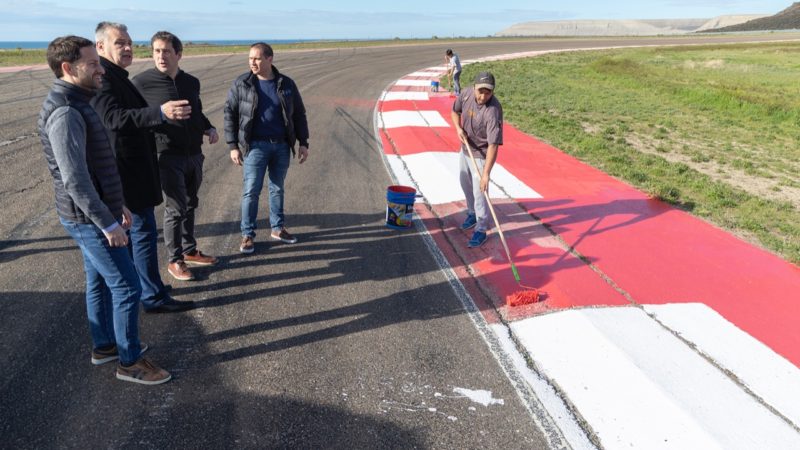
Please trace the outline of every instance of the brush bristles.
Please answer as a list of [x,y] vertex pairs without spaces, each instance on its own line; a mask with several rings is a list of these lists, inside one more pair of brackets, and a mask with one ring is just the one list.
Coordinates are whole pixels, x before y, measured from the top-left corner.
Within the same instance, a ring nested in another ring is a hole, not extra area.
[[539,292],[535,290],[530,290],[528,291],[519,291],[512,294],[506,297],[506,304],[509,306],[518,306],[535,303],[539,300]]

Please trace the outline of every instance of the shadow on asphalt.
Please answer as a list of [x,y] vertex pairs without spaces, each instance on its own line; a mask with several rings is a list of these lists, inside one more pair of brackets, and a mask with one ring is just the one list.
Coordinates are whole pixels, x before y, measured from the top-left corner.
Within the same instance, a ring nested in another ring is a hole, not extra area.
[[0,241],[0,264],[8,263],[18,259],[33,255],[71,250],[75,248],[74,241],[64,232],[64,236],[45,238],[23,239],[13,239]]
[[[357,414],[333,405],[313,404],[285,395],[267,395],[244,392],[242,386],[226,386],[220,369],[209,363],[229,359],[231,354],[211,356],[206,344],[228,335],[234,337],[248,331],[242,330],[206,335],[194,319],[187,315],[141,316],[142,333],[151,348],[146,355],[171,371],[176,379],[164,385],[147,387],[119,381],[114,378],[114,363],[96,367],[89,362],[90,347],[82,292],[1,292],[0,300],[3,371],[0,408],[3,448],[265,448],[375,448],[392,447],[423,448],[425,442],[416,431],[372,415]],[[379,307],[380,301],[374,301],[366,306],[330,313],[334,315],[358,314]],[[349,325],[328,330],[315,338],[356,331],[361,325]],[[410,312],[409,317],[398,319],[382,316],[378,319],[363,319],[367,324],[412,319]],[[24,333],[12,333],[11,321],[23,322]],[[243,357],[252,352],[242,348],[235,356]],[[298,321],[317,320],[313,316]],[[271,344],[286,347],[286,343]]]

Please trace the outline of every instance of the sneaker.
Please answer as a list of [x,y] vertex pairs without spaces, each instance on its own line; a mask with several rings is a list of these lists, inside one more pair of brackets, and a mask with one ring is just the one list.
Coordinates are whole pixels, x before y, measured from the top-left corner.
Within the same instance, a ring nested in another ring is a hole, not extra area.
[[216,257],[203,254],[200,250],[195,250],[192,252],[184,253],[183,255],[185,263],[187,264],[199,266],[209,266],[214,265],[219,261]]
[[183,260],[180,260],[175,262],[168,265],[168,271],[171,276],[176,279],[182,281],[189,281],[194,279],[194,275],[192,273],[188,268],[186,264]]
[[128,367],[117,365],[116,376],[117,379],[147,385],[155,385],[167,382],[171,379],[171,374],[165,370],[160,368],[145,358],[141,358],[135,363]]
[[[117,346],[114,345],[110,348],[105,350],[99,349],[93,349],[91,353],[91,364],[99,366],[118,359],[119,358]],[[140,343],[140,354],[142,354],[149,349],[148,345],[144,343]]]
[[487,233],[480,231],[475,231],[472,236],[472,237],[468,243],[468,247],[473,248],[481,246],[485,242],[487,238]]
[[248,236],[243,236],[239,249],[241,253],[249,254],[254,252],[254,241],[252,237]]
[[474,214],[468,214],[465,220],[461,225],[460,228],[463,230],[467,230],[473,228],[477,223],[476,215]]
[[288,244],[293,244],[297,242],[297,238],[292,235],[285,229],[282,229],[278,232],[272,231],[271,235],[271,239],[281,241]]

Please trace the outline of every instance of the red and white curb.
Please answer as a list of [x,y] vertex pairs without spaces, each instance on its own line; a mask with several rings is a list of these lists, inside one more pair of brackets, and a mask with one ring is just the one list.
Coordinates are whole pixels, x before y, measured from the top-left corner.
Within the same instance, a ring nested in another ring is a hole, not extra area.
[[[495,303],[496,312],[481,307],[492,334],[486,341],[497,342],[511,354],[520,348],[533,363],[533,372],[522,357],[514,358],[516,373],[522,374],[548,412],[545,421],[553,421],[561,432],[550,441],[555,447],[562,436],[572,448],[690,448],[800,448],[800,374],[792,344],[800,339],[789,319],[800,316],[800,272],[797,267],[748,247],[696,219],[653,202],[634,190],[579,162],[520,133],[507,125],[504,131],[507,138],[493,173],[492,198],[507,228],[513,252],[523,270],[534,267],[522,278],[538,276],[550,295],[544,304],[515,312]],[[462,236],[457,230],[464,199],[458,181],[458,144],[447,109],[453,100],[430,91],[431,82],[442,77],[445,67],[432,67],[408,74],[384,91],[376,109],[376,123],[389,170],[398,183],[416,187],[429,206],[416,209],[426,224],[431,210],[445,229],[429,229],[432,244],[443,248],[450,270],[465,284],[471,276],[500,295],[518,288],[508,274],[506,258],[494,248],[469,253],[460,248]],[[659,229],[674,222],[678,231],[691,236],[679,245],[710,247],[696,262],[689,254],[654,256],[662,247],[647,248],[650,239],[665,240]],[[724,267],[740,256],[771,269],[744,271],[752,280],[741,280],[741,271]],[[665,267],[653,266],[652,271],[683,277],[658,285],[645,267],[663,259]],[[772,303],[760,307],[737,302],[729,293],[741,290],[742,301],[758,302],[757,291]],[[556,236],[548,235],[525,210],[544,218]],[[493,57],[497,60],[533,56],[544,51]],[[619,247],[627,236],[635,250]],[[728,290],[715,284],[722,281],[733,284]],[[732,248],[729,253],[717,254],[715,248]],[[574,170],[581,174],[573,180],[566,176]],[[750,290],[747,283],[765,283]],[[549,266],[558,268],[542,276]]]

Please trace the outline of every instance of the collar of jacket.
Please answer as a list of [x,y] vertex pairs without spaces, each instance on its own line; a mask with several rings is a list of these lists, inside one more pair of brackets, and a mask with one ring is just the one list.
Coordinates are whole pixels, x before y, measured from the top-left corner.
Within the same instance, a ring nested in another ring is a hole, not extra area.
[[108,72],[113,73],[122,77],[127,78],[129,77],[129,72],[125,69],[102,56],[100,56],[100,61],[103,68]]
[[[153,76],[162,78],[166,80],[173,81],[173,79],[166,73],[162,72],[156,68],[154,67],[148,70],[152,72]],[[180,67],[176,74],[174,81],[177,81],[182,76],[184,72]]]
[[65,81],[62,79],[56,79],[53,86],[54,90],[83,101],[88,102],[96,95],[96,90],[89,90],[69,82]]
[[[272,67],[272,72],[275,78],[273,79],[277,80],[277,87],[281,87],[283,78],[282,75],[274,65]],[[244,80],[248,85],[253,86],[258,82],[258,78],[251,70],[248,77]]]

